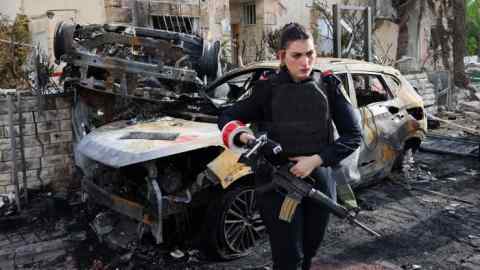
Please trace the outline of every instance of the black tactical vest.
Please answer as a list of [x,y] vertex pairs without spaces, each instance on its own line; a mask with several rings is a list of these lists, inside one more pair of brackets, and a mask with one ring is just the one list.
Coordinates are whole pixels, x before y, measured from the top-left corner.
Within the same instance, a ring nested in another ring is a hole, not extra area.
[[333,139],[328,99],[325,93],[315,81],[306,81],[308,82],[298,83],[289,82],[276,84],[272,81],[271,112],[271,122],[264,123],[261,129],[267,132],[269,138],[278,142],[282,145],[284,153],[290,156],[299,155],[305,155],[319,153],[325,145],[331,143]]

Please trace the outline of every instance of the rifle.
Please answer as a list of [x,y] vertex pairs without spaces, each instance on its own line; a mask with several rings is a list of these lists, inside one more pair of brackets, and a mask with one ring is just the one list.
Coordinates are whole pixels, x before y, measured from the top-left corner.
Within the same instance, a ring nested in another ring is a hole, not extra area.
[[[352,224],[357,226],[369,233],[377,237],[381,237],[381,235],[370,228],[366,225],[357,220],[354,212],[347,209],[320,191],[314,188],[312,184],[291,174],[289,170],[292,164],[287,164],[279,166],[272,166],[273,170],[273,176],[271,182],[261,187],[257,188],[257,192],[265,192],[269,190],[281,188],[285,191],[285,198],[279,214],[279,219],[290,222],[295,212],[297,206],[305,196],[329,209],[335,216],[348,221]],[[281,146],[277,143],[267,138],[266,134],[258,137],[258,138],[247,143],[248,151],[243,154],[244,158],[251,159],[252,155],[256,155],[260,152],[264,155],[279,155],[282,151]],[[313,177],[307,176],[308,179],[315,182]]]

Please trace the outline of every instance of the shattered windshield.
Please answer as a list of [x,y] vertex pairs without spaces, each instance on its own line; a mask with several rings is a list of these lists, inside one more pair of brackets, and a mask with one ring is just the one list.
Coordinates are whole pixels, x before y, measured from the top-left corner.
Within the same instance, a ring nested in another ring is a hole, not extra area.
[[207,87],[205,93],[208,98],[217,106],[227,106],[233,103],[244,99],[250,96],[253,87],[255,83],[260,77],[263,73],[271,69],[264,68],[260,68],[262,69],[244,70],[239,71],[226,76],[213,83]]

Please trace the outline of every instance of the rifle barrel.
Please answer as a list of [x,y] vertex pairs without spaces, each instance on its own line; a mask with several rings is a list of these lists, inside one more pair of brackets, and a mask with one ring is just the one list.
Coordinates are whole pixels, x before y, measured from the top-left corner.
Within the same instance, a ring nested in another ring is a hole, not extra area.
[[329,208],[332,213],[341,218],[346,218],[348,215],[348,210],[344,207],[338,204],[333,200],[329,197],[317,189],[311,188],[310,192],[306,195],[309,197],[313,199],[322,205],[327,207],[328,208]]
[[381,235],[368,227],[368,226],[360,222],[348,214],[348,210],[344,207],[340,205],[330,198],[318,190],[312,188],[307,196],[315,200],[319,203],[323,205],[328,207],[332,212],[332,213],[341,218],[347,218],[351,222],[367,232],[377,237],[381,237]]
[[379,238],[381,237],[381,235],[373,230],[371,229],[367,226],[354,218],[351,218],[350,221],[364,230],[369,233]]

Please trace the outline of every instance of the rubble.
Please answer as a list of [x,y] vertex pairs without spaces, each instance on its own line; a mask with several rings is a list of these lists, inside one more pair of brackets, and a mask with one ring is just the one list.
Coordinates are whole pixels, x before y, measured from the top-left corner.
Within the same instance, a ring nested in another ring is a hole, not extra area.
[[[480,182],[475,180],[480,169],[477,161],[454,157],[418,153],[410,164],[408,180],[414,189],[407,190],[396,184],[386,181],[375,186],[360,190],[357,194],[360,200],[376,206],[368,210],[362,203],[364,221],[386,236],[374,242],[334,217],[321,250],[313,265],[320,269],[385,269],[391,270],[414,269],[455,269],[461,267],[473,270],[478,259],[474,250],[479,247],[480,236],[475,228],[480,219],[477,192]],[[137,226],[126,225],[116,226],[111,232],[109,227],[116,217],[109,212],[101,211],[97,218],[88,219],[85,205],[77,204],[64,195],[49,194],[44,196],[61,203],[75,205],[74,216],[53,216],[49,219],[40,218],[32,222],[28,221],[22,225],[0,230],[0,268],[5,269],[35,267],[42,269],[146,269],[181,269],[204,270],[227,269],[271,269],[269,248],[266,242],[259,246],[251,256],[227,262],[211,262],[192,245],[176,246],[159,246],[147,238],[139,242],[137,237],[129,238],[129,229],[136,230]],[[103,243],[99,242],[96,234],[103,231]],[[457,201],[455,196],[474,204]],[[432,191],[428,193],[415,188]],[[116,239],[117,245],[110,244]],[[54,207],[54,203],[44,205]],[[438,162],[445,166],[437,166]]]
[[1,221],[2,217],[7,217],[12,215],[16,213],[15,196],[12,192],[7,194],[0,194],[0,219]]
[[[480,139],[475,139],[459,138],[459,136],[454,136],[451,134],[448,136],[437,134],[430,134],[422,144],[420,148],[423,151],[427,151],[440,154],[449,154],[466,157],[471,157],[476,158],[480,157]],[[464,129],[471,132],[475,130],[470,129]]]
[[409,270],[417,270],[422,269],[422,266],[421,265],[413,264],[407,264],[409,265],[404,265],[403,264],[402,269]]
[[67,226],[69,217],[66,210],[69,206],[69,200],[62,200],[63,194],[52,194],[48,192],[41,192],[37,190],[29,190],[31,197],[29,203],[24,205],[21,212],[11,216],[11,219],[6,219],[0,218],[0,269],[28,269],[32,268],[41,269],[47,269],[60,266],[66,269],[75,269],[73,263],[68,251],[73,242],[86,240],[86,231],[68,231]]
[[113,231],[114,222],[112,220],[112,216],[113,214],[109,212],[102,212],[98,213],[90,224],[91,227],[94,232],[98,237],[100,242],[102,243],[103,241],[103,236]]
[[422,97],[426,110],[431,113],[436,113],[438,108],[437,107],[437,97],[435,91],[434,85],[430,82],[427,73],[418,73],[416,74],[408,74],[404,75],[404,76]]
[[[429,119],[438,120],[438,125],[434,127],[429,126],[429,135],[437,136],[459,137],[463,137],[475,135],[477,136],[480,135],[480,122],[477,118],[479,113],[475,112],[474,111],[478,111],[478,107],[473,110],[461,110],[450,111],[442,109],[442,110],[438,112],[436,116],[429,115]],[[472,103],[467,103],[466,102],[467,106]],[[478,101],[474,101],[475,103]],[[469,108],[473,109],[473,107]]]
[[466,117],[475,121],[480,121],[480,109],[476,110],[479,112],[467,111],[465,111],[463,112]]
[[477,113],[480,113],[480,101],[460,101],[459,104],[459,109],[463,111],[469,111]]
[[480,83],[480,63],[476,62],[471,62],[465,66],[465,71],[470,80],[473,84]]
[[469,240],[470,238],[470,243],[474,246],[476,247],[480,247],[480,235],[468,235]]
[[[462,102],[467,101],[467,102],[471,100],[471,91],[467,89],[455,86],[453,90],[454,91],[455,101],[457,105],[460,104]],[[455,107],[459,110],[458,106]]]
[[170,252],[170,256],[171,256],[176,259],[179,259],[184,257],[185,255],[185,253],[178,249],[173,250],[175,251]]
[[464,259],[461,265],[464,269],[471,269],[473,270],[478,268],[478,265],[480,265],[480,255],[476,254],[478,255],[473,255],[468,257]]

